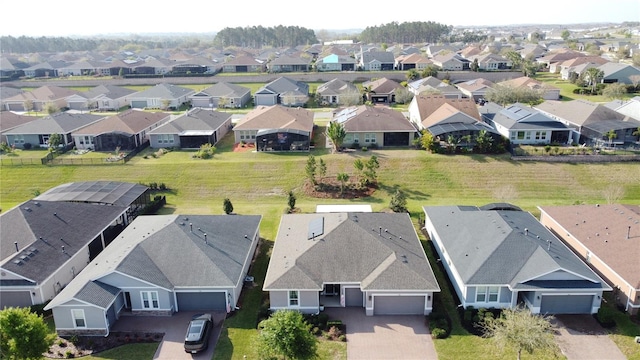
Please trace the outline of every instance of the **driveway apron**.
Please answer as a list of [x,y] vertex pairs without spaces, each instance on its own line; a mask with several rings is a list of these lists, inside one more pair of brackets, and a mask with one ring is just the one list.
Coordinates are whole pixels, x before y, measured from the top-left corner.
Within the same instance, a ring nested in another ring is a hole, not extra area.
[[557,327],[556,341],[562,352],[566,356],[568,360],[625,360],[626,358],[613,341],[608,336],[604,330],[591,315],[558,315],[554,320]]
[[437,359],[437,354],[428,328],[425,321],[425,316],[415,315],[391,316],[366,316],[363,308],[328,308],[324,311],[333,319],[341,320],[346,326],[347,338],[347,360],[366,359],[375,359],[380,360],[393,359],[412,360]]
[[113,326],[112,331],[134,331],[163,332],[164,336],[153,358],[154,359],[170,360],[191,359],[211,359],[222,328],[225,317],[224,312],[213,312],[214,326],[210,336],[208,349],[198,354],[190,354],[185,352],[184,347],[184,339],[189,322],[193,315],[201,312],[179,312],[170,316],[121,316]]

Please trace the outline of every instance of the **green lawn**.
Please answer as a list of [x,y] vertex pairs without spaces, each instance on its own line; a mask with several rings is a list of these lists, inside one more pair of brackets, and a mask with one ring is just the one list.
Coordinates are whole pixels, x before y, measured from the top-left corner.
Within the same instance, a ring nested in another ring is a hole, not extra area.
[[[604,103],[609,102],[613,99],[604,98],[606,97],[599,95],[592,96],[588,95],[573,94],[573,90],[578,87],[567,80],[562,80],[559,74],[545,73],[536,73],[535,79],[560,89],[560,94],[562,97],[562,101],[568,101],[580,99],[598,103]],[[640,94],[638,92],[634,93],[629,93],[624,96],[623,100],[628,100]]]
[[109,359],[118,360],[131,360],[152,359],[160,343],[139,343],[135,344],[125,345],[92,355],[84,357],[81,359],[92,360],[105,360]]
[[[616,201],[636,204],[640,198],[637,163],[569,164],[513,161],[506,155],[492,156],[470,155],[440,155],[409,149],[399,149],[333,154],[325,149],[315,149],[313,154],[327,163],[329,177],[341,172],[353,173],[353,161],[358,158],[367,159],[372,155],[378,156],[381,166],[379,170],[379,188],[371,197],[353,200],[321,200],[305,196],[302,190],[308,153],[231,153],[232,141],[230,134],[218,144],[218,150],[212,160],[192,159],[193,151],[175,151],[156,158],[143,158],[144,152],[125,165],[65,166],[1,166],[0,171],[0,207],[5,210],[33,197],[34,192],[43,192],[62,183],[77,181],[110,180],[138,183],[165,183],[169,189],[165,193],[168,203],[161,213],[198,214],[222,214],[223,199],[229,197],[237,214],[262,214],[261,235],[269,246],[275,238],[280,219],[287,204],[287,192],[293,190],[298,200],[296,205],[304,212],[314,212],[316,204],[347,203],[370,203],[375,211],[385,210],[396,187],[408,194],[408,207],[414,219],[418,218],[423,205],[480,205],[497,201],[508,201],[538,216],[537,206],[562,205],[577,203],[603,203],[611,185],[620,186],[623,195]],[[257,312],[263,297],[261,289],[268,261],[266,254],[262,252],[250,272],[256,279],[256,287],[244,292],[240,312],[227,320],[215,357],[220,359],[254,358],[253,343],[257,333],[255,329]],[[451,338],[435,342],[440,359],[477,359],[479,354],[493,354],[492,342],[469,334],[457,325]],[[344,358],[347,350],[339,344],[325,341],[319,348],[323,358]],[[124,347],[99,355],[103,358],[129,358],[128,350],[136,357],[137,348]],[[449,310],[454,302],[448,299],[445,291],[441,295]],[[444,289],[447,280],[437,272],[439,282]],[[544,354],[541,358],[553,358],[557,354]],[[619,344],[627,344],[627,338],[621,338]],[[514,357],[505,353],[503,358]],[[449,311],[455,319],[455,311]]]

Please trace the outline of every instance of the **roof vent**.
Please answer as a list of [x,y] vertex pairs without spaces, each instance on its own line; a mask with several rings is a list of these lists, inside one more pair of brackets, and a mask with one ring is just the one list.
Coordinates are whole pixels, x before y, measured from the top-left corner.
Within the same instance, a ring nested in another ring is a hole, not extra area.
[[23,265],[23,262],[20,260],[17,259],[13,261],[13,263],[20,266]]

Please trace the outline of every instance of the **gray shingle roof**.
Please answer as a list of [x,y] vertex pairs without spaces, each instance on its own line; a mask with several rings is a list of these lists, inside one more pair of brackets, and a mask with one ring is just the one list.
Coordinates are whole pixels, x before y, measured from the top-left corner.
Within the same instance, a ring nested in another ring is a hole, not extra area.
[[184,96],[188,96],[194,93],[195,91],[191,89],[171,84],[162,83],[154,86],[145,90],[132,94],[131,95],[132,98],[151,98],[172,99],[176,99]]
[[149,132],[149,134],[176,134],[180,135],[186,131],[194,130],[203,131],[211,130],[216,131],[232,117],[232,113],[219,112],[219,111],[195,108],[163,125]]
[[533,216],[528,212],[509,210],[484,210],[474,207],[442,206],[425,206],[423,209],[429,222],[433,225],[448,255],[464,283],[483,285],[492,284],[516,286],[556,271],[568,272],[588,282],[600,284],[603,288],[607,287],[597,275]]
[[294,94],[309,95],[309,87],[306,83],[299,81],[286,77],[281,77],[267,84],[255,92],[260,93],[265,91],[270,93],[281,94],[286,92],[290,92]]
[[93,281],[87,283],[80,291],[77,296],[77,299],[88,303],[96,305],[102,308],[107,308],[115,299],[120,292],[120,289],[110,285],[97,281]]
[[[118,206],[104,206],[92,204],[42,201],[30,200],[0,215],[0,238],[1,244],[0,251],[3,260],[10,259],[2,267],[26,278],[39,282],[50,276],[61,266],[79,251],[83,249],[107,227],[126,211],[126,207]],[[32,249],[35,249],[34,254],[20,264],[13,263]],[[19,252],[16,252],[14,241],[18,243]],[[62,253],[62,246],[66,248]]]
[[[322,214],[301,214],[283,215],[264,284],[264,290],[302,289],[321,290],[324,283],[359,282],[363,290],[408,290],[439,291],[439,287],[411,222],[407,214],[371,213],[326,213]],[[324,218],[324,226],[323,233],[310,240],[306,239],[309,224],[317,218]]]
[[6,134],[50,134],[57,133],[62,135],[70,133],[81,128],[97,121],[105,117],[104,115],[82,114],[71,114],[66,112],[50,115],[14,128],[4,133]]

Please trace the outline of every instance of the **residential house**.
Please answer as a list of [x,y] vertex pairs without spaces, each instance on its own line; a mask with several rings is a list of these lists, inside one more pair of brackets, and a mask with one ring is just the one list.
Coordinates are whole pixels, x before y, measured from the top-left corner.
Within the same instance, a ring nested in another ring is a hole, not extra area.
[[384,77],[382,78],[363,82],[362,85],[363,91],[365,92],[363,100],[369,101],[374,104],[390,104],[395,102],[395,91],[403,86],[396,81]]
[[[584,100],[573,100],[568,102],[552,101],[546,101],[538,105],[534,106],[534,108],[563,123],[567,126],[572,129],[570,142],[586,145],[606,146],[615,144],[620,145],[627,143],[633,143],[637,140],[637,136],[633,134],[640,125],[640,121],[634,119],[619,113],[603,105]],[[615,132],[615,137],[611,139],[606,134],[612,130]]]
[[407,89],[415,95],[426,94],[435,94],[444,96],[447,98],[461,98],[465,95],[456,87],[438,79],[437,77],[429,76],[424,78],[412,81],[407,84]]
[[437,55],[435,54],[442,53],[456,53],[462,49],[456,45],[449,44],[447,45],[428,45],[424,50],[427,55],[431,58],[432,58]]
[[232,114],[208,109],[196,108],[187,111],[182,115],[148,132],[151,148],[165,148],[176,147],[185,149],[196,148],[200,148],[201,145],[208,144],[214,145],[226,135],[232,127]]
[[128,105],[127,97],[137,92],[135,91],[124,87],[107,84],[105,85],[99,85],[81,94],[88,99],[89,107],[90,109],[94,109],[100,111],[117,111],[123,107]]
[[297,56],[297,57],[282,55],[271,60],[267,65],[268,71],[272,73],[287,72],[306,72],[310,71],[311,67],[311,63],[312,59],[309,57],[305,57]]
[[343,213],[287,214],[282,216],[263,287],[269,294],[271,310],[292,309],[305,313],[317,313],[328,307],[350,307],[364,309],[367,315],[427,315],[433,310],[433,294],[441,291],[409,216],[405,213],[393,213],[341,212]]
[[491,53],[483,53],[481,54],[473,55],[466,57],[471,63],[477,60],[479,70],[487,71],[504,70],[510,69],[513,65],[511,61],[500,55]]
[[538,206],[541,213],[540,221],[604,279],[613,287],[614,301],[621,306],[630,314],[637,314],[640,310],[640,242],[640,231],[637,226],[640,221],[640,206],[636,205],[614,204],[584,204],[564,206]]
[[168,316],[181,311],[224,311],[228,313],[236,309],[259,239],[259,225],[262,217],[255,215],[173,215],[139,216],[97,257],[46,306],[46,310],[52,310],[57,333],[61,336],[82,335],[106,336],[121,315]]
[[575,67],[584,64],[588,63],[597,64],[596,66],[598,66],[608,62],[609,61],[599,56],[580,56],[574,58],[559,62],[555,62],[549,65],[549,73],[558,73],[562,74],[564,73],[568,73],[567,69]]
[[259,106],[247,114],[233,128],[236,143],[246,142],[256,144],[257,151],[270,151],[309,150],[310,144],[312,138],[314,123],[314,113],[304,108],[292,108],[279,105],[266,106]]
[[550,117],[528,106],[518,103],[500,109],[500,110],[491,116],[491,120],[488,120],[488,112],[484,112],[491,106],[484,107],[480,110],[484,121],[489,123],[503,136],[509,139],[511,144],[518,145],[524,144],[535,145],[555,143],[566,144],[570,138],[571,133],[571,129],[561,122]]
[[17,127],[27,123],[42,118],[38,116],[21,115],[8,111],[2,111],[0,114],[0,143],[4,142],[11,145],[4,133]]
[[365,71],[389,71],[394,70],[395,60],[394,56],[392,52],[382,51],[376,51],[372,50],[368,51],[361,51],[359,61],[359,68]]
[[159,58],[150,56],[145,59],[139,62],[135,62],[129,65],[133,74],[146,75],[163,75],[171,72],[174,63],[167,59]]
[[462,93],[464,98],[465,97],[473,98],[472,99],[477,102],[484,98],[489,90],[491,89],[496,85],[492,81],[482,78],[478,78],[455,84],[455,85]]
[[574,79],[578,79],[582,75],[590,68],[597,68],[601,64],[591,62],[582,63],[574,66],[567,67],[563,67],[560,71],[560,75],[561,79],[570,81],[574,81]]
[[85,60],[87,59],[73,62],[59,68],[57,73],[61,76],[109,76],[111,75],[109,67],[109,63],[92,60]]
[[438,141],[445,142],[451,137],[459,140],[455,146],[471,146],[480,132],[483,131],[490,135],[496,141],[502,137],[498,132],[489,125],[481,121],[478,108],[473,100],[469,98],[452,99],[439,95],[417,95],[413,99],[409,106],[409,119],[420,130],[426,130]]
[[640,96],[636,96],[631,99],[624,101],[614,101],[604,105],[606,106],[625,116],[625,117],[629,117],[640,121]]
[[317,71],[355,71],[357,68],[357,61],[353,57],[345,55],[335,54],[330,54],[317,60],[315,64]]
[[319,86],[316,90],[316,97],[321,105],[352,105],[360,103],[362,99],[361,94],[356,85],[350,82],[335,78]]
[[263,72],[267,70],[266,65],[266,61],[258,60],[251,56],[245,55],[247,56],[242,56],[233,58],[224,63],[222,67],[222,71],[228,73]]
[[433,62],[425,56],[419,53],[402,54],[395,58],[395,64],[394,69],[402,71],[406,71],[411,69],[415,69],[417,71],[421,71],[425,69]]
[[[633,84],[634,82],[632,76],[640,77],[640,68],[633,66],[629,64],[608,62],[598,67],[603,73],[602,83],[614,83]],[[637,79],[635,81],[637,84]]]
[[503,81],[497,83],[497,85],[508,87],[514,89],[522,88],[537,91],[541,93],[542,99],[547,100],[556,100],[560,99],[560,89],[526,76],[516,78],[512,79]]
[[192,56],[177,63],[172,66],[171,73],[175,75],[207,74],[216,74],[220,69],[220,65],[206,58],[199,56]]
[[5,56],[0,56],[0,78],[5,78],[9,80],[14,80],[19,78],[24,75],[24,71],[16,66],[15,66],[13,62]]
[[64,288],[75,276],[113,240],[126,224],[127,206],[103,206],[92,204],[51,201],[29,200],[5,212],[0,215],[0,252],[2,256],[0,263],[0,309],[13,306],[27,307],[49,301]]
[[269,106],[279,104],[287,106],[298,107],[304,106],[309,99],[309,85],[301,81],[297,81],[288,77],[280,77],[265,85],[256,91],[254,95],[254,104],[257,106]]
[[251,93],[249,88],[231,83],[220,82],[213,85],[191,95],[189,99],[193,107],[210,108],[240,108],[246,106],[251,100]]
[[165,83],[161,83],[154,86],[130,95],[127,99],[128,103],[132,108],[145,109],[178,109],[183,105],[188,103],[189,99],[195,92],[194,90],[184,87]]
[[132,109],[115,115],[109,116],[82,128],[72,132],[76,149],[89,149],[108,152],[118,149],[123,150],[132,150],[140,147],[145,146],[149,143],[149,137],[148,132],[169,121],[171,116],[169,113],[159,112],[149,112]]
[[470,70],[470,64],[469,60],[464,58],[458,54],[453,52],[448,52],[444,51],[443,53],[439,53],[430,58],[434,65],[438,66],[442,71],[459,71]]
[[2,84],[4,86],[0,87],[0,111],[3,111],[8,109],[5,103],[5,99],[7,99],[23,93],[26,92],[20,88],[12,86],[13,85],[6,85]]
[[580,52],[566,49],[562,49],[564,50],[550,52],[543,56],[537,58],[536,60],[539,64],[543,64],[544,66],[549,68],[553,63],[561,63],[567,60],[574,59],[578,57],[583,57],[588,56]]
[[507,204],[491,204],[484,207],[466,206],[424,206],[425,228],[453,286],[462,307],[487,308],[514,308],[523,304],[534,314],[594,314],[598,312],[604,291],[611,291],[611,287],[576,256],[563,242],[558,239],[532,215]]
[[59,76],[59,69],[63,67],[68,65],[68,63],[64,61],[56,60],[51,60],[53,61],[44,62],[31,66],[27,68],[23,69],[25,77],[32,78],[39,78],[43,77],[50,78],[54,78]]
[[8,144],[12,146],[14,145],[18,148],[28,148],[32,146],[39,147],[49,147],[49,139],[52,134],[58,134],[62,136],[61,147],[71,147],[74,143],[72,133],[105,117],[104,115],[82,114],[74,114],[66,113],[57,113],[23,124],[5,132]]
[[74,109],[87,109],[87,99],[78,91],[68,89],[56,86],[47,85],[35,89],[31,91],[21,93],[3,100],[6,110],[23,112],[24,111],[33,111],[40,112],[44,111],[48,105],[52,105],[57,109],[63,109],[67,108]]
[[404,147],[412,145],[413,140],[418,136],[418,132],[414,125],[400,112],[385,106],[375,106],[362,105],[358,106],[354,106],[343,109],[336,113],[331,121],[341,124],[345,130],[346,135],[343,141],[343,146],[348,147],[380,147],[397,146]]

